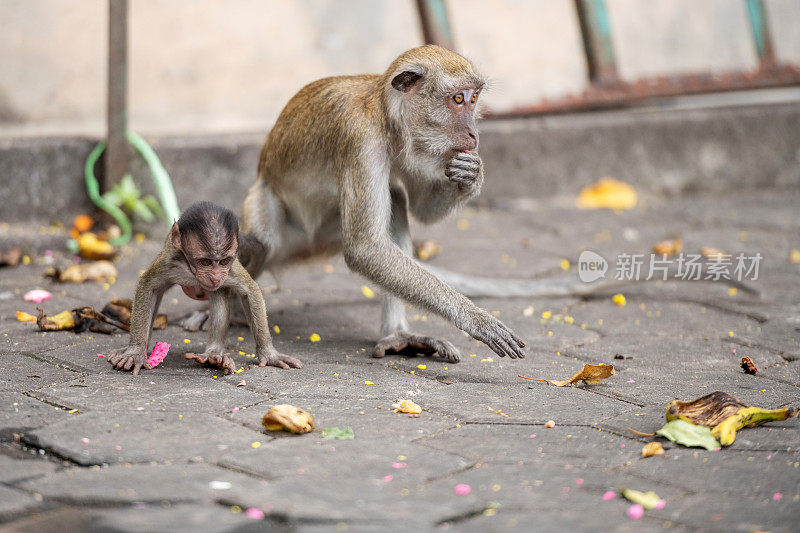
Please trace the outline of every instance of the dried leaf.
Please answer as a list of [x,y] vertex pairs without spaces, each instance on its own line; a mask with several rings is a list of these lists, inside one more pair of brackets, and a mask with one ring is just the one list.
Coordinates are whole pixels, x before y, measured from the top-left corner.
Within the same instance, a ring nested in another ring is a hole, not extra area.
[[246,386],[246,382],[244,379],[242,380],[235,385],[238,387],[242,387]]
[[420,243],[415,243],[415,252],[417,257],[422,261],[427,261],[435,257],[441,253],[442,247],[439,243],[431,240],[427,240]]
[[750,357],[746,356],[741,359],[741,366],[745,373],[753,375],[757,375],[757,369],[754,363]]
[[599,209],[603,208],[616,209],[632,209],[637,204],[638,198],[635,189],[628,184],[611,178],[604,178],[594,184],[587,186],[581,191],[578,197],[577,202],[578,207],[582,209]]
[[326,428],[321,431],[322,437],[326,439],[340,439],[338,440],[354,439],[354,433],[352,428],[339,429],[337,426],[332,428]]
[[621,495],[633,503],[639,504],[646,509],[653,509],[662,506],[661,502],[663,501],[655,492],[651,491],[645,492],[624,488],[619,489]]
[[652,250],[653,254],[671,256],[679,254],[682,250],[683,246],[683,241],[679,238],[668,240],[658,242],[653,246]]
[[665,453],[662,444],[659,442],[650,442],[644,446],[641,453],[642,457],[651,457],[655,455],[661,455]]
[[594,384],[615,374],[613,365],[603,363],[596,365],[586,364],[581,370],[568,380],[564,381],[559,381],[535,378],[518,375],[519,379],[520,378],[536,381],[542,381],[557,386],[561,387],[574,384],[581,380],[586,384]]
[[262,418],[262,424],[269,430],[284,430],[298,434],[311,432],[314,428],[314,423],[313,416],[308,412],[300,408],[287,404],[273,406]]
[[392,406],[396,414],[398,412],[403,413],[414,414],[418,414],[422,412],[422,407],[410,400],[402,400]]
[[710,429],[704,426],[695,425],[683,420],[678,419],[668,422],[660,429],[656,433],[674,442],[689,447],[702,447],[711,451],[717,450],[720,446],[712,434]]

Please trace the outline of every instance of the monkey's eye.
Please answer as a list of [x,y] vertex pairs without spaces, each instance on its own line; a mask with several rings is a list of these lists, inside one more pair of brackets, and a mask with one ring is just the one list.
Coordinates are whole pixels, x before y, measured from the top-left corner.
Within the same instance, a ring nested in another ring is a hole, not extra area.
[[475,104],[478,98],[479,92],[480,91],[474,91],[472,95],[470,101],[471,104]]
[[464,103],[464,95],[461,93],[457,93],[457,94],[453,96],[453,99],[456,104],[460,105]]
[[233,258],[227,257],[221,260],[220,261],[220,265],[226,266],[227,265],[231,263],[232,259]]
[[213,264],[212,260],[211,260],[207,258],[203,258],[198,261],[198,263],[202,266],[207,267],[212,265]]

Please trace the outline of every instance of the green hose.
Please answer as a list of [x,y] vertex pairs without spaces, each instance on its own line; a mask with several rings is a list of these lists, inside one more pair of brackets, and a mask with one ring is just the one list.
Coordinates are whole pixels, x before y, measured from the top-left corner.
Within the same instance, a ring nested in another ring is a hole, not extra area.
[[[175,193],[168,173],[153,150],[142,137],[133,132],[128,132],[126,138],[137,150],[147,163],[152,175],[156,189],[158,195],[167,220],[170,224],[179,218],[180,214]],[[106,142],[100,142],[93,150],[88,157],[85,166],[85,179],[88,196],[96,206],[109,214],[121,228],[122,235],[109,241],[114,247],[126,244],[130,241],[132,232],[130,219],[120,208],[109,202],[100,194],[99,185],[94,173],[96,163],[106,146]]]

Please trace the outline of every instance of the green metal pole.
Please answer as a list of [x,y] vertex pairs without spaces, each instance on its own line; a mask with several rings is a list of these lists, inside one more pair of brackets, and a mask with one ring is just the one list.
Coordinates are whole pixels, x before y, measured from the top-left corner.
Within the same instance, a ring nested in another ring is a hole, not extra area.
[[612,42],[610,21],[604,0],[575,0],[575,4],[587,63],[589,80],[592,84],[611,85],[618,83],[618,78],[614,47]]
[[759,59],[761,68],[766,69],[773,66],[777,63],[767,16],[766,7],[763,0],[746,0],[747,11],[754,42]]
[[417,6],[423,33],[423,37],[426,44],[435,44],[453,50],[455,49],[454,42],[445,0],[417,0]]

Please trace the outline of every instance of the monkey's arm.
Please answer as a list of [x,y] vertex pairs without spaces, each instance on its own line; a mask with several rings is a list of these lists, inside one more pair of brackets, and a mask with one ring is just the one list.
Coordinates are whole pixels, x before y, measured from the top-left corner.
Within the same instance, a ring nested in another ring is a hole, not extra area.
[[445,217],[479,194],[484,180],[483,163],[476,151],[459,152],[454,158],[447,162],[443,173],[441,168],[433,169],[430,176],[423,180],[408,180],[407,185],[414,188],[410,193],[410,208],[415,217],[425,223],[432,223]]
[[445,284],[406,255],[388,235],[391,199],[388,182],[388,169],[372,169],[362,168],[360,172],[347,172],[341,177],[340,192],[340,204],[342,223],[343,253],[349,267],[395,295],[440,315],[475,338],[483,342],[501,356],[524,357],[524,342],[497,319]]
[[117,370],[132,370],[134,375],[137,375],[142,367],[148,369],[152,368],[147,364],[147,352],[153,320],[161,301],[164,292],[168,286],[163,282],[165,261],[163,257],[159,256],[147,271],[141,275],[137,283],[131,316],[129,345],[125,348],[112,351],[108,359],[109,363]]
[[254,336],[256,347],[256,354],[259,360],[259,366],[275,366],[285,369],[292,368],[302,368],[303,364],[300,360],[280,353],[274,348],[269,330],[266,307],[262,292],[257,284],[237,259],[231,267],[229,275],[231,289],[240,296],[250,329]]

